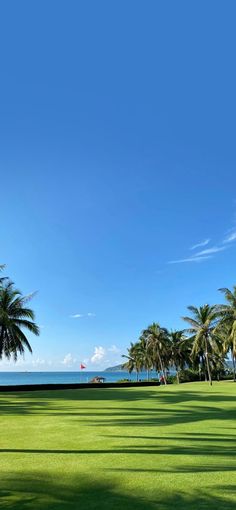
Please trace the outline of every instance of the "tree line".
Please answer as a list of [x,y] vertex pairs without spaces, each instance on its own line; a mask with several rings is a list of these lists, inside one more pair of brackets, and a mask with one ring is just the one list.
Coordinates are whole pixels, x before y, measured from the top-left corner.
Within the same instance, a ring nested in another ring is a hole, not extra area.
[[198,372],[200,381],[204,377],[212,386],[212,379],[215,374],[223,373],[228,356],[230,355],[232,360],[234,382],[236,378],[236,285],[232,291],[226,287],[218,290],[224,294],[225,303],[218,305],[188,306],[189,315],[182,317],[187,327],[177,331],[171,331],[155,322],[143,330],[138,340],[130,345],[127,355],[123,355],[127,360],[123,366],[131,373],[134,369],[137,373],[137,381],[141,370],[147,370],[148,380],[151,369],[160,373],[164,384],[167,384],[167,372],[173,367],[176,371],[176,377],[178,384],[180,380],[180,371],[190,368]]

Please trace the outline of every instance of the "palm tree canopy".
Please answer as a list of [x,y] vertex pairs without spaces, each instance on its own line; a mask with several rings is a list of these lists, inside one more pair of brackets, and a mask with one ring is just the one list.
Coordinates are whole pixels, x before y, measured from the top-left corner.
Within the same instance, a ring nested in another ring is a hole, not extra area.
[[192,313],[192,317],[182,317],[183,320],[189,324],[192,327],[184,330],[191,334],[195,334],[201,330],[204,331],[208,331],[212,330],[216,327],[218,318],[218,307],[215,305],[212,306],[207,304],[198,308],[194,306],[187,306],[188,310]]
[[236,286],[233,286],[233,291],[227,288],[220,288],[219,291],[223,293],[225,296],[226,301],[228,301],[229,305],[235,309],[236,309]]
[[128,349],[128,355],[121,355],[128,360],[123,366],[125,368],[131,373],[134,369],[138,372],[142,370],[143,366],[143,359],[138,342],[134,343],[130,342],[132,343]]
[[224,344],[225,350],[231,349],[234,359],[236,356],[236,285],[231,292],[229,288],[222,288],[218,290],[223,293],[228,304],[218,305],[218,314],[220,318],[219,329],[220,334],[221,333],[224,340]]
[[207,304],[198,308],[194,306],[189,306],[188,309],[192,314],[192,317],[182,317],[184,321],[188,323],[191,327],[185,329],[185,331],[192,336],[189,337],[189,341],[192,345],[192,350],[191,354],[192,358],[204,355],[207,349],[209,355],[214,352],[218,352],[220,349],[221,340],[217,334],[215,333],[217,324],[219,319],[218,312],[218,307],[215,305],[212,306]]
[[189,342],[188,342],[183,330],[169,332],[170,348],[170,365],[174,365],[177,369],[181,368],[182,369],[189,363],[190,359],[190,354],[191,350],[189,346]]
[[143,338],[146,338],[147,342],[154,343],[158,344],[159,349],[164,351],[166,347],[168,342],[168,329],[161,327],[158,323],[154,323],[150,325],[147,329],[143,330],[142,335]]
[[23,354],[26,348],[32,353],[32,349],[28,340],[23,330],[27,330],[35,335],[39,335],[39,328],[34,321],[35,318],[33,310],[25,306],[26,302],[30,300],[31,296],[22,296],[22,294],[19,290],[15,289],[12,282],[2,282],[0,288],[0,360],[4,354],[8,359],[13,355],[14,359],[17,359],[18,354]]
[[157,323],[153,323],[146,329],[142,331],[142,337],[146,339],[147,343],[147,350],[149,354],[153,361],[153,364],[156,370],[161,371],[168,368],[168,356],[170,341],[169,343],[168,330],[162,327]]
[[[8,279],[7,277],[0,277],[0,287],[4,282],[4,281]],[[0,267],[0,272],[4,270],[5,269],[5,265],[3,264],[1,264]]]

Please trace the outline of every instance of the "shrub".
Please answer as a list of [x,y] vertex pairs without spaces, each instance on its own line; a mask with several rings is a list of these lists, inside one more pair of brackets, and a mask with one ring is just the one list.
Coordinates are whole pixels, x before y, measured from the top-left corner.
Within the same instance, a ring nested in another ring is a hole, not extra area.
[[115,382],[120,383],[133,382],[137,382],[135,381],[131,381],[131,379],[125,378],[123,379],[121,379]]
[[[186,382],[190,382],[199,381],[199,375],[198,371],[191,369],[188,368],[188,369],[181,370],[179,373],[179,377],[180,383]],[[176,380],[176,375],[175,377],[175,382]]]
[[168,375],[167,378],[167,384],[172,384],[176,383],[176,376],[174,375]]

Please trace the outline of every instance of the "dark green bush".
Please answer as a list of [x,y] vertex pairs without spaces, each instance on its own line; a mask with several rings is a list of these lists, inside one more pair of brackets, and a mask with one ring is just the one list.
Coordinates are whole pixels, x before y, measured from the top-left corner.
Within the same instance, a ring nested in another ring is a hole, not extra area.
[[[186,382],[190,382],[199,381],[199,375],[198,371],[191,369],[184,369],[179,372],[179,379],[180,383]],[[175,381],[177,382],[176,375],[175,377]]]
[[167,384],[175,384],[176,382],[176,376],[174,375],[168,375],[167,378]]
[[120,383],[133,382],[137,382],[135,381],[131,381],[131,379],[125,378],[123,379],[121,379],[115,382]]

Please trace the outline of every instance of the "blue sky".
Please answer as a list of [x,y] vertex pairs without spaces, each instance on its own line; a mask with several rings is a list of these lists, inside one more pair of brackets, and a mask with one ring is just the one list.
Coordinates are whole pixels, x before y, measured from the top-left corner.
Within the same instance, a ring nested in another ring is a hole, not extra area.
[[39,290],[33,302],[41,332],[40,338],[32,338],[33,354],[17,364],[0,363],[3,370],[77,370],[83,360],[89,369],[99,369],[119,362],[127,347],[151,321],[157,321],[170,328],[184,327],[179,316],[185,314],[187,305],[220,302],[219,287],[236,285],[235,263],[236,249],[236,140],[235,2],[142,1],[32,2],[1,2],[0,158],[1,178],[1,263],[7,264],[7,272],[24,293]]

